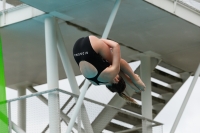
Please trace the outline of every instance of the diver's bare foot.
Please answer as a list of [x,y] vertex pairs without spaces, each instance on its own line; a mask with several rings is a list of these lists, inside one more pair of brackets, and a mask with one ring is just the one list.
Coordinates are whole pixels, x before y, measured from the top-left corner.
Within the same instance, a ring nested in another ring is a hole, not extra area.
[[138,89],[142,91],[144,91],[146,87],[142,80],[140,78],[137,74],[135,74],[137,78],[137,79],[133,81],[133,82]]

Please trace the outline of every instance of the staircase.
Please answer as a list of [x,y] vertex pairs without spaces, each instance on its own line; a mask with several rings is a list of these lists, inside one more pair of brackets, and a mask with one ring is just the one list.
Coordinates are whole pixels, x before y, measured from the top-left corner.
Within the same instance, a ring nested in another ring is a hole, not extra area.
[[[152,71],[151,76],[153,78],[161,81],[166,83],[168,85],[164,86],[159,83],[152,80],[152,108],[153,118],[155,118],[163,108],[179,89],[183,84],[189,76],[189,73],[184,72],[184,71],[165,63],[166,62],[161,62],[157,65],[160,66],[176,73],[177,73],[177,76],[172,75],[156,68]],[[107,109],[104,109],[92,124],[95,133],[101,132],[104,129],[108,130],[112,132],[115,132],[129,129],[129,128],[119,125],[110,121],[114,119],[125,123],[126,123],[135,127],[143,125],[142,124],[142,120],[137,118],[126,115],[119,112],[115,113],[106,126],[101,128],[96,126],[97,123],[104,119],[105,121],[105,117],[101,119],[100,117],[104,117],[107,113],[107,117],[111,115]],[[136,114],[142,115],[142,107],[141,105],[129,104],[125,103],[120,107],[123,109],[127,111],[129,111]],[[141,102],[141,94],[139,93],[137,94],[133,94],[132,97],[140,102]],[[118,99],[117,98],[116,95],[108,104],[115,106],[114,101]],[[142,131],[140,130],[138,131],[132,131],[132,133],[139,133]],[[139,74],[139,71],[140,65],[135,72]],[[121,105],[117,104],[118,108],[119,106]]]

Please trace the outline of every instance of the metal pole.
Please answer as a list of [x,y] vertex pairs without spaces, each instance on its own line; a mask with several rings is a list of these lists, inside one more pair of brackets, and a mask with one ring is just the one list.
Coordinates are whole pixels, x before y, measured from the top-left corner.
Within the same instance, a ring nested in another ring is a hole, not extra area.
[[102,38],[106,38],[105,39],[107,38],[113,23],[117,12],[120,4],[121,2],[121,0],[116,0],[114,7],[109,18],[103,33]]
[[[78,127],[78,133],[81,133],[81,116],[82,118],[81,113],[81,109],[79,109],[77,120],[78,122],[77,121]],[[81,104],[81,106],[82,106],[82,105]]]
[[[141,95],[142,101],[142,116],[149,119],[152,119],[152,104],[151,87],[151,57],[144,55],[140,57],[142,58],[141,59],[140,72],[142,81],[144,82],[146,86],[146,90],[143,92],[142,93],[142,97]],[[151,122],[146,121],[142,121],[142,125],[143,129],[142,132],[145,133],[152,133],[152,127],[149,126],[151,126]]]
[[[55,24],[56,26],[56,21],[54,17],[48,17],[46,18],[45,19],[45,33],[46,51],[46,56],[47,74],[47,79],[48,87],[49,91],[51,89],[58,88],[58,79],[59,81],[58,74],[58,63],[56,45],[57,41],[56,34],[56,29]],[[59,94],[57,91],[48,94],[49,104],[48,102],[49,108],[49,117],[50,133],[60,133],[60,118],[59,99]]]
[[174,3],[173,9],[173,13],[175,13],[176,9],[177,3],[178,0],[175,0]]
[[193,79],[191,84],[186,95],[184,100],[179,111],[174,123],[170,132],[170,133],[174,133],[176,129],[182,115],[184,111],[188,101],[190,97],[196,83],[196,81],[197,81],[200,74],[200,63],[199,65]]
[[[26,99],[20,99],[22,100],[18,100],[18,126],[25,131],[26,131]],[[25,95],[26,95],[26,89],[22,88],[20,89],[18,89],[18,97]]]
[[[64,67],[64,69],[68,78],[73,93],[79,95],[80,93],[80,91],[77,83],[75,77],[74,71],[73,71],[71,63],[68,55],[66,51],[65,43],[64,43],[60,29],[58,23],[57,26],[57,31],[58,45],[57,45],[60,56]],[[93,130],[91,125],[90,124],[89,117],[86,111],[86,109],[84,105],[83,106],[83,111],[81,113],[83,114],[81,118],[82,118],[83,124],[85,129],[87,133],[93,133]],[[75,100],[77,101],[76,97]]]
[[9,133],[12,133],[12,123],[11,119],[12,121],[11,114],[11,104],[12,103],[8,102],[8,110],[9,120],[8,118],[9,122]]
[[3,7],[3,10],[7,9],[6,8],[6,0],[1,1],[4,3],[2,3]]
[[74,108],[73,114],[68,125],[68,127],[66,133],[70,133],[75,122],[77,116],[81,107],[84,97],[89,85],[90,85],[90,82],[87,80],[86,80],[81,90],[82,90],[82,91],[79,97],[77,103],[76,101],[76,106]]
[[72,92],[75,94],[79,95],[80,93],[78,85],[76,81],[74,72],[72,67],[71,62],[68,55],[66,51],[65,43],[64,43],[60,29],[58,24],[56,24],[57,32],[58,43],[57,46],[61,59],[61,60],[63,64],[64,69],[70,84],[71,89],[72,87]]

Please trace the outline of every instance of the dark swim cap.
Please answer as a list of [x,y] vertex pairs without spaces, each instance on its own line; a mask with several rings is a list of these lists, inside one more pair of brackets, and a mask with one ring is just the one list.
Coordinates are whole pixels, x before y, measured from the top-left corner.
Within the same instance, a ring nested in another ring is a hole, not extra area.
[[107,88],[112,92],[116,92],[120,94],[125,90],[126,86],[125,82],[121,76],[119,78],[119,82],[117,84],[113,83],[111,84],[113,85],[106,85]]

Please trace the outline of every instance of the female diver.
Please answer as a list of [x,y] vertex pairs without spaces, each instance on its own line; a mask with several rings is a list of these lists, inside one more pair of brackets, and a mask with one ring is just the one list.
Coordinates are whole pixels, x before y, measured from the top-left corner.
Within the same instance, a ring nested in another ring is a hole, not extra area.
[[79,66],[80,70],[84,77],[88,79],[93,85],[106,85],[106,86],[109,90],[113,92],[117,92],[121,97],[130,102],[136,103],[135,100],[128,96],[127,97],[126,88],[126,84],[128,85],[137,92],[139,92],[144,91],[145,87],[145,85],[137,74],[135,74],[129,65],[125,60],[121,58],[120,47],[118,43],[111,40],[104,39],[100,39],[94,36],[90,36],[86,37],[83,37],[77,40],[74,46],[73,50],[73,54],[76,61]]

